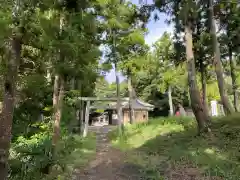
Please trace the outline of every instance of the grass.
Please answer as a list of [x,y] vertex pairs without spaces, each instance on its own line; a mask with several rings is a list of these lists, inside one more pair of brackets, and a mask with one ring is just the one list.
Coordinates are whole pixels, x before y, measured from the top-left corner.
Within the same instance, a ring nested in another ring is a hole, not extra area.
[[89,133],[88,137],[84,138],[78,135],[74,134],[63,134],[61,139],[56,147],[54,157],[51,152],[52,148],[52,144],[51,137],[48,133],[39,133],[27,138],[22,136],[20,136],[12,145],[10,151],[10,156],[9,160],[10,168],[10,180],[38,180],[43,179],[47,180],[64,179],[72,179],[73,174],[75,170],[80,169],[86,165],[94,156],[96,152],[96,137],[94,133]]
[[196,124],[194,120],[185,118],[165,118],[151,119],[148,123],[142,124],[128,125],[125,129],[125,133],[123,137],[118,137],[116,132],[113,132],[109,135],[112,140],[112,144],[116,147],[126,152],[129,156],[129,161],[144,167],[146,179],[158,180],[162,179],[186,179],[193,177],[201,179],[215,179],[236,180],[240,179],[240,114],[236,114],[228,117],[214,119],[212,125],[212,136],[196,136]]
[[[89,133],[88,137],[84,138],[80,137],[82,136],[75,135],[72,137],[73,139],[74,144],[70,147],[65,147],[67,148],[71,148],[71,150],[70,154],[62,154],[64,155],[58,157],[58,165],[54,166],[50,174],[46,179],[48,180],[53,179],[64,180],[68,179],[72,179],[73,177],[74,170],[80,169],[84,167],[94,156],[96,152],[96,137],[94,133]],[[61,144],[58,145],[61,146]]]

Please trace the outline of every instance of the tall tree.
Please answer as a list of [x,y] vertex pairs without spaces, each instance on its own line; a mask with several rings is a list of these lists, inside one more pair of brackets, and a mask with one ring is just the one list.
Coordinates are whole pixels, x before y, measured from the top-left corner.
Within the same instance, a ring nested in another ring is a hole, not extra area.
[[[62,110],[65,84],[65,79],[64,75],[60,73],[58,69],[56,67],[55,74],[54,84],[53,87],[54,87],[53,92],[53,119],[54,123],[53,128],[53,136],[52,140],[53,146],[56,146],[60,136],[60,122],[62,114]],[[59,14],[59,40],[64,39],[62,38],[65,24],[66,19],[65,18],[63,12],[60,11]],[[62,63],[63,60],[64,62],[64,58],[65,58],[61,48],[59,50],[59,58],[58,62]]]
[[[120,69],[119,65],[121,61],[126,57],[126,52],[130,51],[134,48],[134,44],[127,44],[124,42],[132,42],[136,33],[136,31],[143,23],[141,22],[142,14],[140,14],[140,11],[137,6],[130,2],[127,2],[118,0],[116,1],[107,2],[101,7],[110,7],[103,16],[106,27],[108,27],[106,39],[106,44],[110,50],[106,56],[109,63],[113,63],[117,76]],[[121,121],[121,113],[119,107],[118,113],[119,117],[118,119]],[[119,85],[119,79],[116,75],[116,81]],[[119,121],[119,130],[122,126]],[[117,86],[117,91],[119,92],[120,87]],[[117,105],[120,107],[120,101]],[[128,49],[131,45],[132,49]]]
[[[178,78],[173,76],[177,75],[170,70],[175,68],[175,64],[173,59],[174,55],[173,43],[170,37],[170,34],[169,34],[165,32],[162,36],[154,45],[155,51],[155,55],[156,55],[158,60],[164,65],[165,69],[165,71],[163,75],[162,74],[163,78],[162,84],[161,82],[159,86],[163,93],[167,88],[168,96],[168,100],[170,112],[171,117],[174,113],[173,103],[172,96],[172,89],[174,85],[175,82],[174,81]],[[171,72],[174,74],[169,74],[167,73]],[[176,72],[178,72],[177,69]]]
[[[11,138],[14,141],[19,134],[27,137],[32,136],[31,125],[39,121],[40,118],[46,120],[43,116],[45,107],[50,107],[54,103],[55,115],[55,125],[52,141],[55,146],[60,138],[60,130],[62,109],[63,103],[67,101],[64,97],[65,92],[69,90],[69,81],[74,77],[78,83],[80,80],[84,87],[83,94],[90,95],[93,93],[94,85],[98,72],[98,61],[101,55],[99,51],[99,40],[102,35],[102,30],[98,26],[100,21],[97,14],[97,8],[94,1],[64,1],[59,2],[47,1],[26,1],[15,0],[6,2],[0,1],[4,6],[0,8],[0,23],[1,27],[0,32],[0,40],[1,44],[0,51],[0,70],[1,88],[5,90],[0,92],[4,97],[0,99],[4,109],[1,108],[0,121],[0,179],[6,179],[8,170],[7,163]],[[55,95],[49,98],[49,93],[51,95],[55,79]],[[64,21],[63,28],[58,24]],[[83,79],[82,76],[87,74],[88,78]],[[83,11],[79,14],[79,5]],[[21,130],[18,126],[24,127]],[[12,133],[12,124],[13,126],[13,136]]]
[[118,57],[116,53],[116,33],[114,29],[113,31],[113,35],[112,33],[113,39],[113,51],[114,61],[114,65],[116,81],[116,87],[117,103],[117,113],[118,121],[119,133],[120,137],[122,135],[123,127],[122,116],[122,112],[120,96],[120,79],[118,69]]
[[234,111],[229,100],[227,96],[226,87],[224,79],[224,74],[222,65],[221,60],[221,55],[220,50],[219,43],[217,38],[215,21],[214,16],[214,9],[213,0],[208,0],[209,10],[209,20],[211,29],[212,45],[214,51],[213,52],[213,64],[217,78],[219,91],[221,97],[221,101],[224,107],[224,110],[226,114],[230,114],[234,112]]
[[200,98],[200,94],[197,86],[196,79],[196,74],[194,58],[192,40],[192,28],[190,23],[185,25],[185,33],[186,45],[186,49],[188,72],[188,79],[190,95],[191,100],[191,104],[192,108],[197,120],[200,133],[207,130],[207,124],[206,120],[208,119],[206,110],[201,102]]
[[[144,31],[138,30],[142,27],[139,27],[139,29],[134,30],[126,36],[121,40],[121,44],[119,48],[119,50],[121,53],[121,61],[119,62],[119,66],[123,73],[123,75],[127,76],[128,85],[129,99],[129,106],[130,114],[129,112],[130,119],[130,123],[132,124],[134,120],[134,111],[132,107],[132,104],[133,100],[137,98],[133,84],[134,84],[134,79],[136,72],[141,66],[139,62],[138,62],[141,57],[146,53],[148,48],[144,40]],[[138,26],[136,26],[132,28],[136,28]]]
[[0,118],[0,155],[0,179],[4,180],[7,179],[8,167],[8,160],[12,129],[12,124],[14,108],[14,104],[16,95],[15,93],[16,87],[16,81],[18,74],[18,68],[20,63],[21,55],[23,28],[21,20],[22,9],[22,5],[21,1],[17,0],[14,3],[12,10],[12,27],[13,25],[10,43],[10,49],[11,55],[9,60],[7,64],[7,69],[4,81],[4,88],[3,107],[2,112]]
[[222,31],[220,35],[220,40],[223,40],[220,43],[222,53],[222,57],[226,59],[227,57],[230,65],[230,73],[232,81],[233,102],[235,111],[238,111],[238,86],[237,79],[236,66],[236,62],[237,54],[239,54],[239,44],[240,36],[238,32],[239,32],[239,28],[238,24],[240,23],[239,12],[240,8],[237,3],[238,2],[232,2],[224,1],[220,0],[215,6],[215,14],[216,18],[220,20],[220,28]]
[[185,39],[186,53],[187,65],[188,77],[189,89],[191,101],[191,105],[197,121],[198,125],[199,133],[205,132],[209,130],[207,122],[209,118],[205,109],[200,99],[200,93],[197,85],[196,78],[196,73],[194,56],[193,49],[193,37],[192,37],[194,26],[195,19],[197,18],[197,14],[196,11],[198,7],[196,2],[191,0],[185,1],[177,0],[179,1],[167,1],[169,2],[156,1],[156,5],[160,10],[161,11],[170,13],[172,17],[172,21],[175,23],[176,27],[176,32],[180,32],[183,30],[185,33]]
[[[91,75],[98,73],[96,65],[100,53],[98,48],[99,44],[99,34],[103,33],[98,28],[99,22],[95,11],[89,11],[89,8],[96,8],[94,3],[85,1],[81,3],[77,0],[73,1],[62,1],[53,6],[50,3],[48,8],[43,9],[42,18],[41,18],[44,41],[49,46],[48,54],[52,68],[52,73],[54,77],[53,94],[53,111],[54,109],[53,118],[54,124],[53,145],[56,145],[60,137],[60,128],[62,109],[64,101],[63,101],[65,92],[69,79],[75,79],[74,81],[79,83],[79,81],[83,80],[81,76],[84,71],[89,72],[88,83],[84,77],[84,84],[90,83],[85,89],[91,89],[93,85],[89,82],[92,81]],[[88,69],[93,68],[92,71]]]
[[209,76],[208,70],[210,66],[210,60],[212,56],[211,53],[212,55],[211,47],[208,45],[211,44],[209,32],[210,27],[209,29],[207,18],[208,20],[208,15],[207,6],[204,4],[199,3],[198,6],[198,17],[195,22],[196,26],[193,32],[194,53],[196,64],[196,69],[200,72],[201,80],[200,79],[201,85],[201,99],[205,108],[207,113],[208,113],[208,109],[207,90],[207,83]]
[[132,60],[131,66],[134,70],[134,81],[137,94],[146,101],[155,105],[156,111],[154,112],[158,113],[163,110],[165,115],[169,115],[166,111],[170,109],[170,115],[173,114],[174,112],[174,105],[186,105],[186,101],[187,81],[186,70],[184,69],[185,63],[180,63],[175,65],[175,58],[176,52],[174,48],[173,38],[171,38],[169,34],[165,32],[154,44],[152,49],[151,49],[145,54],[143,54],[135,59],[135,61]]

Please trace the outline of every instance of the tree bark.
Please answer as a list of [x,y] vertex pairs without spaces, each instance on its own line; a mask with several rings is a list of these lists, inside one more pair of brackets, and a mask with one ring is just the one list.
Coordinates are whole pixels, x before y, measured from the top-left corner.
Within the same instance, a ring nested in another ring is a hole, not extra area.
[[[83,111],[84,105],[83,101],[80,101],[77,108],[78,108],[77,125],[77,131],[80,135],[82,134],[82,130],[83,116]],[[75,77],[75,82],[74,86],[75,88],[73,89],[78,90],[80,91],[80,95],[82,98],[82,82]]]
[[198,128],[199,134],[203,133],[204,132],[208,132],[209,130],[207,123],[208,119],[208,117],[206,111],[201,102],[200,98],[200,94],[199,90],[197,86],[196,77],[196,73],[194,57],[193,51],[192,32],[191,27],[191,23],[189,23],[185,25],[185,36],[186,46],[186,50],[188,73],[189,92],[190,94],[191,104],[193,112],[196,118],[196,120],[198,124]]
[[56,109],[59,97],[59,84],[60,86],[59,79],[59,74],[56,74],[55,77],[54,82],[53,97],[53,109],[55,113],[55,109]]
[[172,95],[172,89],[170,85],[168,88],[168,99],[170,111],[170,116],[173,116],[174,114],[173,108]]
[[211,29],[212,42],[213,52],[213,64],[217,78],[218,85],[219,91],[221,98],[222,103],[224,108],[225,114],[230,114],[234,112],[233,108],[230,103],[229,99],[228,99],[225,85],[223,75],[223,69],[221,59],[219,44],[217,39],[215,22],[214,17],[213,4],[213,0],[209,0],[209,17]]
[[234,100],[233,102],[235,111],[238,112],[238,97],[237,88],[238,90],[237,82],[237,78],[235,73],[236,69],[235,71],[236,67],[236,63],[234,59],[233,58],[232,52],[231,45],[229,45],[229,53],[230,69],[231,72],[232,86]]
[[[79,125],[80,135],[82,133],[83,129],[83,121],[85,113],[84,115],[85,112],[84,109],[85,109],[85,105],[84,101],[79,102],[81,103],[81,109],[80,116]],[[81,98],[83,95],[83,89],[82,82],[83,81],[79,82],[80,90]]]
[[[59,76],[57,76],[54,78],[58,77],[59,82],[58,83],[60,83],[60,87],[59,91],[58,96],[55,97],[55,94],[56,92],[54,92],[54,98],[57,98],[53,100],[57,102],[53,102],[56,103],[54,109],[54,121],[53,134],[52,143],[54,147],[57,143],[60,137],[60,124],[62,113],[63,100],[64,96],[64,91],[65,81],[63,77]],[[54,84],[54,88],[59,86]],[[56,79],[54,80],[57,82]],[[55,91],[55,89],[53,90]]]
[[203,63],[202,60],[200,66],[201,77],[202,93],[202,102],[208,116],[209,116],[209,111],[207,99],[207,89],[206,74],[206,68]]
[[82,134],[83,123],[84,115],[84,103],[85,102],[81,101],[81,106],[80,104],[81,107],[79,113],[79,134]]
[[117,88],[116,86],[117,100],[117,108],[118,124],[119,136],[121,136],[123,131],[123,130],[122,113],[120,97],[120,82],[118,73],[117,68],[117,63],[116,46],[116,35],[114,29],[113,32],[113,54],[115,58],[114,61],[115,61],[114,64],[115,68],[116,84]]
[[[55,75],[54,85],[53,100],[53,110],[54,108],[53,119],[54,122],[52,142],[53,148],[53,154],[55,150],[55,147],[60,137],[60,124],[62,113],[62,109],[64,93],[65,80],[63,76],[58,72]],[[60,13],[59,16],[60,19],[59,24],[59,37],[61,38],[63,30],[64,24],[64,15]],[[63,60],[64,62],[64,56],[60,48],[59,50],[59,60],[60,64]]]
[[12,124],[14,109],[14,105],[16,86],[16,81],[18,73],[18,69],[21,56],[21,38],[17,35],[14,32],[12,39],[11,44],[12,42],[11,57],[9,61],[8,60],[8,65],[5,79],[4,84],[3,107],[2,112],[0,115],[0,179],[3,180],[7,179],[9,150],[10,146],[12,129]]
[[116,79],[116,83],[117,89],[116,87],[117,95],[117,113],[118,121],[119,135],[122,135],[123,124],[122,119],[122,112],[121,107],[120,92],[120,85],[119,76],[117,70],[117,66],[115,62],[115,69]]
[[52,80],[52,76],[50,70],[48,68],[47,70],[46,74],[47,72],[46,78],[48,83],[50,84]]
[[133,98],[133,90],[131,78],[131,75],[128,75],[128,85],[129,99],[129,112],[130,124],[133,124],[134,120],[134,110],[132,106]]
[[86,137],[88,132],[89,121],[89,117],[90,105],[90,101],[87,101],[85,113],[85,122],[84,126],[83,137]]

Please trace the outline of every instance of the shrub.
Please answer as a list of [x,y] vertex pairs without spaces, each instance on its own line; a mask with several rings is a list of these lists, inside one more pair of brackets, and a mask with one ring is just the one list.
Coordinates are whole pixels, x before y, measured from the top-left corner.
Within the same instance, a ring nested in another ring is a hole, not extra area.
[[51,138],[49,133],[44,132],[33,135],[29,138],[26,138],[22,136],[18,137],[16,141],[11,145],[10,154],[10,179],[26,180],[30,179],[34,180],[35,179],[41,179],[43,176],[44,172],[46,172],[45,168],[49,166],[49,164],[51,161]]

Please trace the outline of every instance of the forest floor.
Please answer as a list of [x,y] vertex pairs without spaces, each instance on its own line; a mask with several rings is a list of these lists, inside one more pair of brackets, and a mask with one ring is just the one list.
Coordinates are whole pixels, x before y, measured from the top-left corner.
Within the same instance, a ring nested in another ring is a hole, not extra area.
[[115,127],[108,126],[104,126],[102,127],[90,127],[90,131],[96,133],[97,146],[96,147],[96,154],[94,159],[90,161],[86,167],[82,169],[77,170],[75,173],[74,180],[138,180],[142,179],[140,173],[140,167],[137,165],[126,162],[126,153],[122,152],[122,151],[117,149],[117,148],[112,147],[111,143],[108,137],[108,133]]
[[212,131],[212,135],[200,136],[196,136],[197,130],[195,120],[187,118],[165,118],[153,119],[146,123],[125,126],[124,135],[118,138],[118,131],[109,126],[101,127],[95,127],[90,130],[95,132],[97,140],[96,155],[88,164],[85,168],[80,168],[76,174],[74,180],[240,180],[240,127],[239,114],[235,116],[214,119],[211,127]]
[[211,135],[196,136],[197,132],[196,121],[189,118],[164,117],[166,118],[151,119],[148,123],[129,125],[125,127],[124,136],[119,138],[116,131],[110,132],[109,137],[114,147],[126,153],[127,161],[141,167],[142,180],[240,180],[240,114],[236,114],[236,115],[213,119],[211,127],[212,132]]

